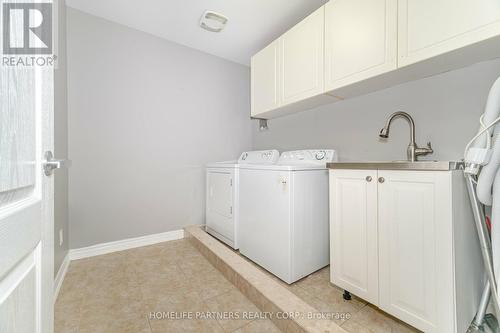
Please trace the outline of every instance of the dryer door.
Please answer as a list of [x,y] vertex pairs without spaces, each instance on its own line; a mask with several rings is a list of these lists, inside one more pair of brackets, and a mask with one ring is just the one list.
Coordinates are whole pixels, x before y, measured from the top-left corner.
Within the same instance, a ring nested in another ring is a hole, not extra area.
[[233,214],[233,171],[215,170],[207,170],[207,187],[206,210],[206,223],[208,227],[225,238],[234,243],[234,234],[235,232]]

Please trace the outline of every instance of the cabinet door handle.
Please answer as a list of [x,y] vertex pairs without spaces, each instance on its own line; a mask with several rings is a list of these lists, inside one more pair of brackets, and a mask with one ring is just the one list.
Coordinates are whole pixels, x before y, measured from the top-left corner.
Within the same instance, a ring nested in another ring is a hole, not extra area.
[[367,176],[366,179],[367,182],[371,182],[372,181],[372,177],[371,176]]
[[386,180],[382,177],[379,177],[378,181],[380,182],[378,183],[384,183],[385,181]]

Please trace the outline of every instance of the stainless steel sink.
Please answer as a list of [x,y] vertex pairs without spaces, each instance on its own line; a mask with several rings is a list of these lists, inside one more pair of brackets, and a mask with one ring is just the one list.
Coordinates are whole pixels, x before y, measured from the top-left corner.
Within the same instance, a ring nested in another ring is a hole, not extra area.
[[449,161],[374,161],[370,161],[368,162],[336,162],[328,163],[327,166],[330,169],[342,169],[387,170],[410,170],[433,171],[443,171],[458,170],[463,168],[463,162]]

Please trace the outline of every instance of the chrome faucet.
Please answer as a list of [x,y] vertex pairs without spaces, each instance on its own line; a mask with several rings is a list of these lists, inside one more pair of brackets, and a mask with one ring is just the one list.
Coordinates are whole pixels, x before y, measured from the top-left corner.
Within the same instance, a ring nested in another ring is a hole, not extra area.
[[410,128],[410,142],[407,149],[407,159],[412,162],[417,161],[418,157],[422,155],[432,154],[433,150],[430,142],[427,143],[427,147],[423,148],[417,146],[415,138],[415,124],[413,119],[408,113],[399,111],[394,113],[389,117],[385,126],[380,132],[379,136],[382,138],[388,138],[391,124],[394,119],[400,117],[406,119],[409,124]]

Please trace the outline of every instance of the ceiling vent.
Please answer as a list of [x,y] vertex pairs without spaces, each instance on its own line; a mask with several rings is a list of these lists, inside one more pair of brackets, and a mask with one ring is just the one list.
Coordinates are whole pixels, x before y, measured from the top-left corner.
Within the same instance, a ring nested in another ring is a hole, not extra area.
[[206,30],[213,32],[219,32],[223,30],[226,25],[228,21],[228,18],[221,14],[211,11],[206,11],[203,15],[200,20],[200,27],[201,27]]

